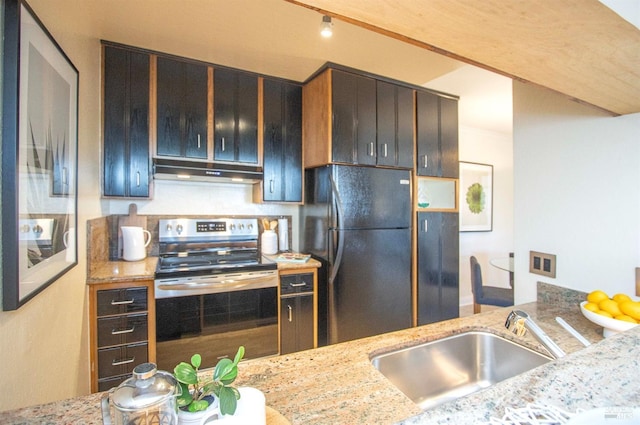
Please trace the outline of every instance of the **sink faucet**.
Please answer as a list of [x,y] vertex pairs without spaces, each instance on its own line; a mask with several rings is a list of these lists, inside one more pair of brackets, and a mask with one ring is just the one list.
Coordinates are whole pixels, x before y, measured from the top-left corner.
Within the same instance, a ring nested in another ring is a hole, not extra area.
[[513,310],[508,316],[505,323],[505,327],[510,330],[515,334],[523,337],[528,329],[533,335],[547,350],[555,359],[566,356],[566,354],[530,317],[528,314],[520,310]]

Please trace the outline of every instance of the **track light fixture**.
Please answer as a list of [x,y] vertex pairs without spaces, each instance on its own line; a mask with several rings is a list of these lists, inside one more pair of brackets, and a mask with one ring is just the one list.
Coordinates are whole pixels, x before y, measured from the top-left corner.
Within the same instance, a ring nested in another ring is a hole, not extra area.
[[324,15],[322,19],[321,29],[321,33],[322,37],[327,38],[331,37],[332,35],[332,21],[330,16]]

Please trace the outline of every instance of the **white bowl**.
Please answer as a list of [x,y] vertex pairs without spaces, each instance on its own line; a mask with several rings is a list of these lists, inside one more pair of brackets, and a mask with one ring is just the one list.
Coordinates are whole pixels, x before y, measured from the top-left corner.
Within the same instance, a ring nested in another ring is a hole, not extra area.
[[632,323],[614,319],[610,318],[604,316],[593,312],[584,308],[584,306],[588,301],[584,301],[580,303],[580,308],[584,316],[589,320],[594,323],[603,327],[603,335],[605,338],[616,333],[625,331],[639,325]]

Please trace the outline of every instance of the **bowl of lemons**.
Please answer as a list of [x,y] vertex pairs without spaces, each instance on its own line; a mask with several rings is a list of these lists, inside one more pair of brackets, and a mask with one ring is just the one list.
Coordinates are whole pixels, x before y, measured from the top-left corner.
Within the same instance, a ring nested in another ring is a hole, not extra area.
[[639,325],[640,323],[640,301],[636,300],[625,294],[615,294],[612,298],[601,290],[596,290],[589,293],[586,300],[580,303],[580,308],[583,314],[587,319],[596,324],[603,327],[603,336],[607,337],[617,333],[625,331]]

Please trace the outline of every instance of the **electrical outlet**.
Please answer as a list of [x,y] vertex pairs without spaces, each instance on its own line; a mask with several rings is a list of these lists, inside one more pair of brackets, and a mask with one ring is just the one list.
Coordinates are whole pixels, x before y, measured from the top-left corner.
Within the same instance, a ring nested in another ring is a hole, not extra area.
[[530,251],[530,263],[529,272],[553,278],[557,277],[556,276],[556,255],[538,252],[534,251]]

